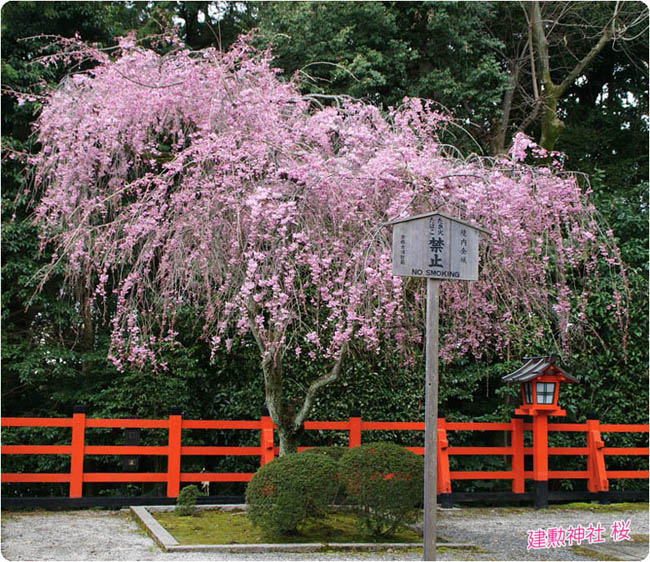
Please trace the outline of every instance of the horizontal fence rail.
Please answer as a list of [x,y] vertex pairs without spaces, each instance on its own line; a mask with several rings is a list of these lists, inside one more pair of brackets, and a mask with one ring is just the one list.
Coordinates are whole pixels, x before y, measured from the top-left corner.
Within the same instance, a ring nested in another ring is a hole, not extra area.
[[[188,420],[175,413],[164,419],[88,419],[84,412],[75,412],[71,418],[26,418],[6,417],[1,420],[1,427],[71,427],[70,445],[40,445],[2,444],[1,455],[70,455],[70,469],[68,473],[2,473],[2,483],[69,483],[69,498],[82,498],[84,483],[138,483],[151,482],[166,483],[166,493],[169,498],[177,497],[182,483],[201,482],[248,482],[254,473],[181,472],[182,456],[258,456],[260,466],[270,462],[279,453],[274,441],[275,426],[269,416],[263,416],[258,420]],[[649,479],[649,470],[607,470],[605,458],[609,456],[649,456],[649,447],[606,447],[602,433],[648,433],[650,426],[641,424],[600,424],[598,420],[589,420],[585,423],[547,423],[545,416],[542,421],[533,419],[533,423],[525,423],[522,418],[514,418],[505,423],[471,422],[451,422],[439,417],[437,446],[438,464],[438,494],[450,498],[453,480],[511,480],[513,494],[524,494],[526,479],[545,484],[551,479],[586,479],[589,492],[607,492],[610,479]],[[308,431],[330,430],[347,432],[349,448],[361,445],[363,431],[424,431],[424,422],[381,422],[363,421],[360,416],[353,416],[345,421],[306,421],[303,428]],[[163,456],[167,458],[167,472],[85,472],[84,459],[89,455]],[[159,429],[167,432],[167,445],[155,446],[125,445],[86,445],[86,432],[88,428]],[[240,447],[182,445],[183,430],[246,430],[259,432],[259,446],[244,446]],[[472,471],[450,470],[449,457],[476,456],[509,456],[510,470]],[[453,446],[449,444],[448,432],[507,432],[507,446]],[[548,447],[547,432],[572,432],[585,434],[585,445],[577,447]],[[585,457],[585,470],[548,470],[548,457],[569,455]],[[525,458],[528,454],[533,457],[533,470],[525,470]],[[532,432],[533,447],[525,446],[525,432]],[[424,455],[424,447],[406,447],[417,454]],[[300,446],[299,451],[310,448]]]

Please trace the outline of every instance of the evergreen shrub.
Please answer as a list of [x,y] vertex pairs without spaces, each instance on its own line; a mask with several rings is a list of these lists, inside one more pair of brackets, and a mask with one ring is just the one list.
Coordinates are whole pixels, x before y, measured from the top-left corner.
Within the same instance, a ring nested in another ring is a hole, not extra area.
[[177,515],[185,516],[194,515],[196,511],[196,502],[201,493],[196,485],[190,485],[182,488],[179,493],[174,511]]
[[[302,453],[307,453],[320,455],[324,455],[334,460],[337,464],[348,449],[348,447],[340,446],[318,446],[309,449],[303,450]],[[347,502],[344,488],[339,482],[338,491],[332,503],[336,505],[340,505]],[[338,481],[338,469],[337,471],[336,477]]]
[[271,535],[276,535],[297,533],[299,524],[309,518],[322,516],[334,500],[339,486],[336,476],[337,470],[337,463],[326,455],[291,453],[277,458],[261,467],[255,474],[247,486],[246,495],[247,513],[252,523]]
[[337,446],[318,446],[309,449],[305,449],[302,453],[308,453],[312,454],[325,455],[331,458],[335,461],[338,462],[342,457],[348,449],[347,447]]
[[418,514],[418,507],[423,503],[424,483],[424,461],[422,457],[398,445],[380,442],[367,444],[350,449],[344,454],[339,463],[339,477],[347,495],[348,500],[358,515],[364,532],[368,535],[376,537],[392,535],[401,524],[414,522]]

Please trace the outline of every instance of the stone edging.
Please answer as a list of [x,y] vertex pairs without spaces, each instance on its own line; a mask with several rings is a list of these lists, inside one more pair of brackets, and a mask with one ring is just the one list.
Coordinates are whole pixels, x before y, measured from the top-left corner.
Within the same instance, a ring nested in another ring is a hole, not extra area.
[[[195,552],[199,551],[212,552],[232,552],[249,553],[272,552],[316,552],[326,550],[340,550],[349,551],[353,550],[368,551],[415,548],[422,547],[417,543],[314,543],[260,544],[204,545],[182,545],[156,521],[150,511],[172,511],[175,506],[130,506],[130,510],[138,522],[161,549],[168,552]],[[197,507],[204,509],[218,509],[226,511],[245,510],[245,505],[202,505]],[[467,544],[443,543],[438,545],[448,548],[470,548],[474,545]]]

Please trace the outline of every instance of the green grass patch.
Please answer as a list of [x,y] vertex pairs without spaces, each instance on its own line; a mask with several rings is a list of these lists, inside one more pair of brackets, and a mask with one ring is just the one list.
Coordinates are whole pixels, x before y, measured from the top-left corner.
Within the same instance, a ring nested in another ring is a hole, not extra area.
[[639,511],[648,511],[649,506],[647,502],[626,502],[606,504],[579,502],[549,506],[549,509],[558,510],[581,510],[599,512]]
[[228,512],[216,510],[203,510],[192,516],[179,516],[171,512],[152,512],[155,518],[181,545],[204,544],[239,544],[280,543],[302,543],[387,542],[421,543],[422,539],[417,533],[401,527],[392,537],[381,539],[375,541],[361,534],[357,519],[353,514],[341,512],[331,512],[321,519],[309,520],[298,527],[299,534],[293,535],[269,536],[253,525],[243,511]]
[[573,553],[579,556],[593,560],[600,561],[615,561],[620,559],[612,557],[612,556],[598,551],[581,546],[577,546],[573,545],[575,546],[570,547]]
[[631,534],[630,537],[633,542],[642,543],[650,543],[650,536],[647,534]]

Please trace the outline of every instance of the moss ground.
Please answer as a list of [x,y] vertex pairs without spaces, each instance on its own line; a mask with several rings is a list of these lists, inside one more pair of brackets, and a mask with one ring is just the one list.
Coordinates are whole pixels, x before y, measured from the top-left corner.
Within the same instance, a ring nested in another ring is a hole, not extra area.
[[410,542],[419,543],[422,539],[416,533],[406,529],[399,529],[394,536],[381,540],[373,541],[360,534],[357,520],[352,514],[340,513],[329,513],[325,518],[306,522],[298,528],[299,534],[287,536],[270,536],[253,526],[244,512],[226,512],[207,510],[198,512],[193,516],[179,516],[171,512],[152,514],[161,525],[181,544],[187,545],[196,544],[242,544],[323,542],[328,543],[351,542]]
[[577,555],[588,559],[600,561],[607,561],[620,560],[616,558],[613,558],[608,554],[601,553],[589,548],[573,545],[575,546],[570,547],[573,553]]
[[636,502],[634,503],[626,502],[607,504],[590,503],[580,502],[558,505],[551,505],[548,509],[563,510],[581,510],[599,512],[639,511],[647,511],[649,506],[648,502]]
[[[582,502],[572,502],[574,503],[556,504],[550,504],[544,511],[554,512],[569,511],[588,511],[605,513],[610,512],[612,513],[630,511],[648,511],[649,507],[649,502],[625,502],[605,504]],[[505,514],[530,513],[532,508],[531,506],[521,507],[515,507],[501,506],[497,507],[463,506],[463,510],[469,511],[471,510],[477,513],[487,513],[497,512]]]

